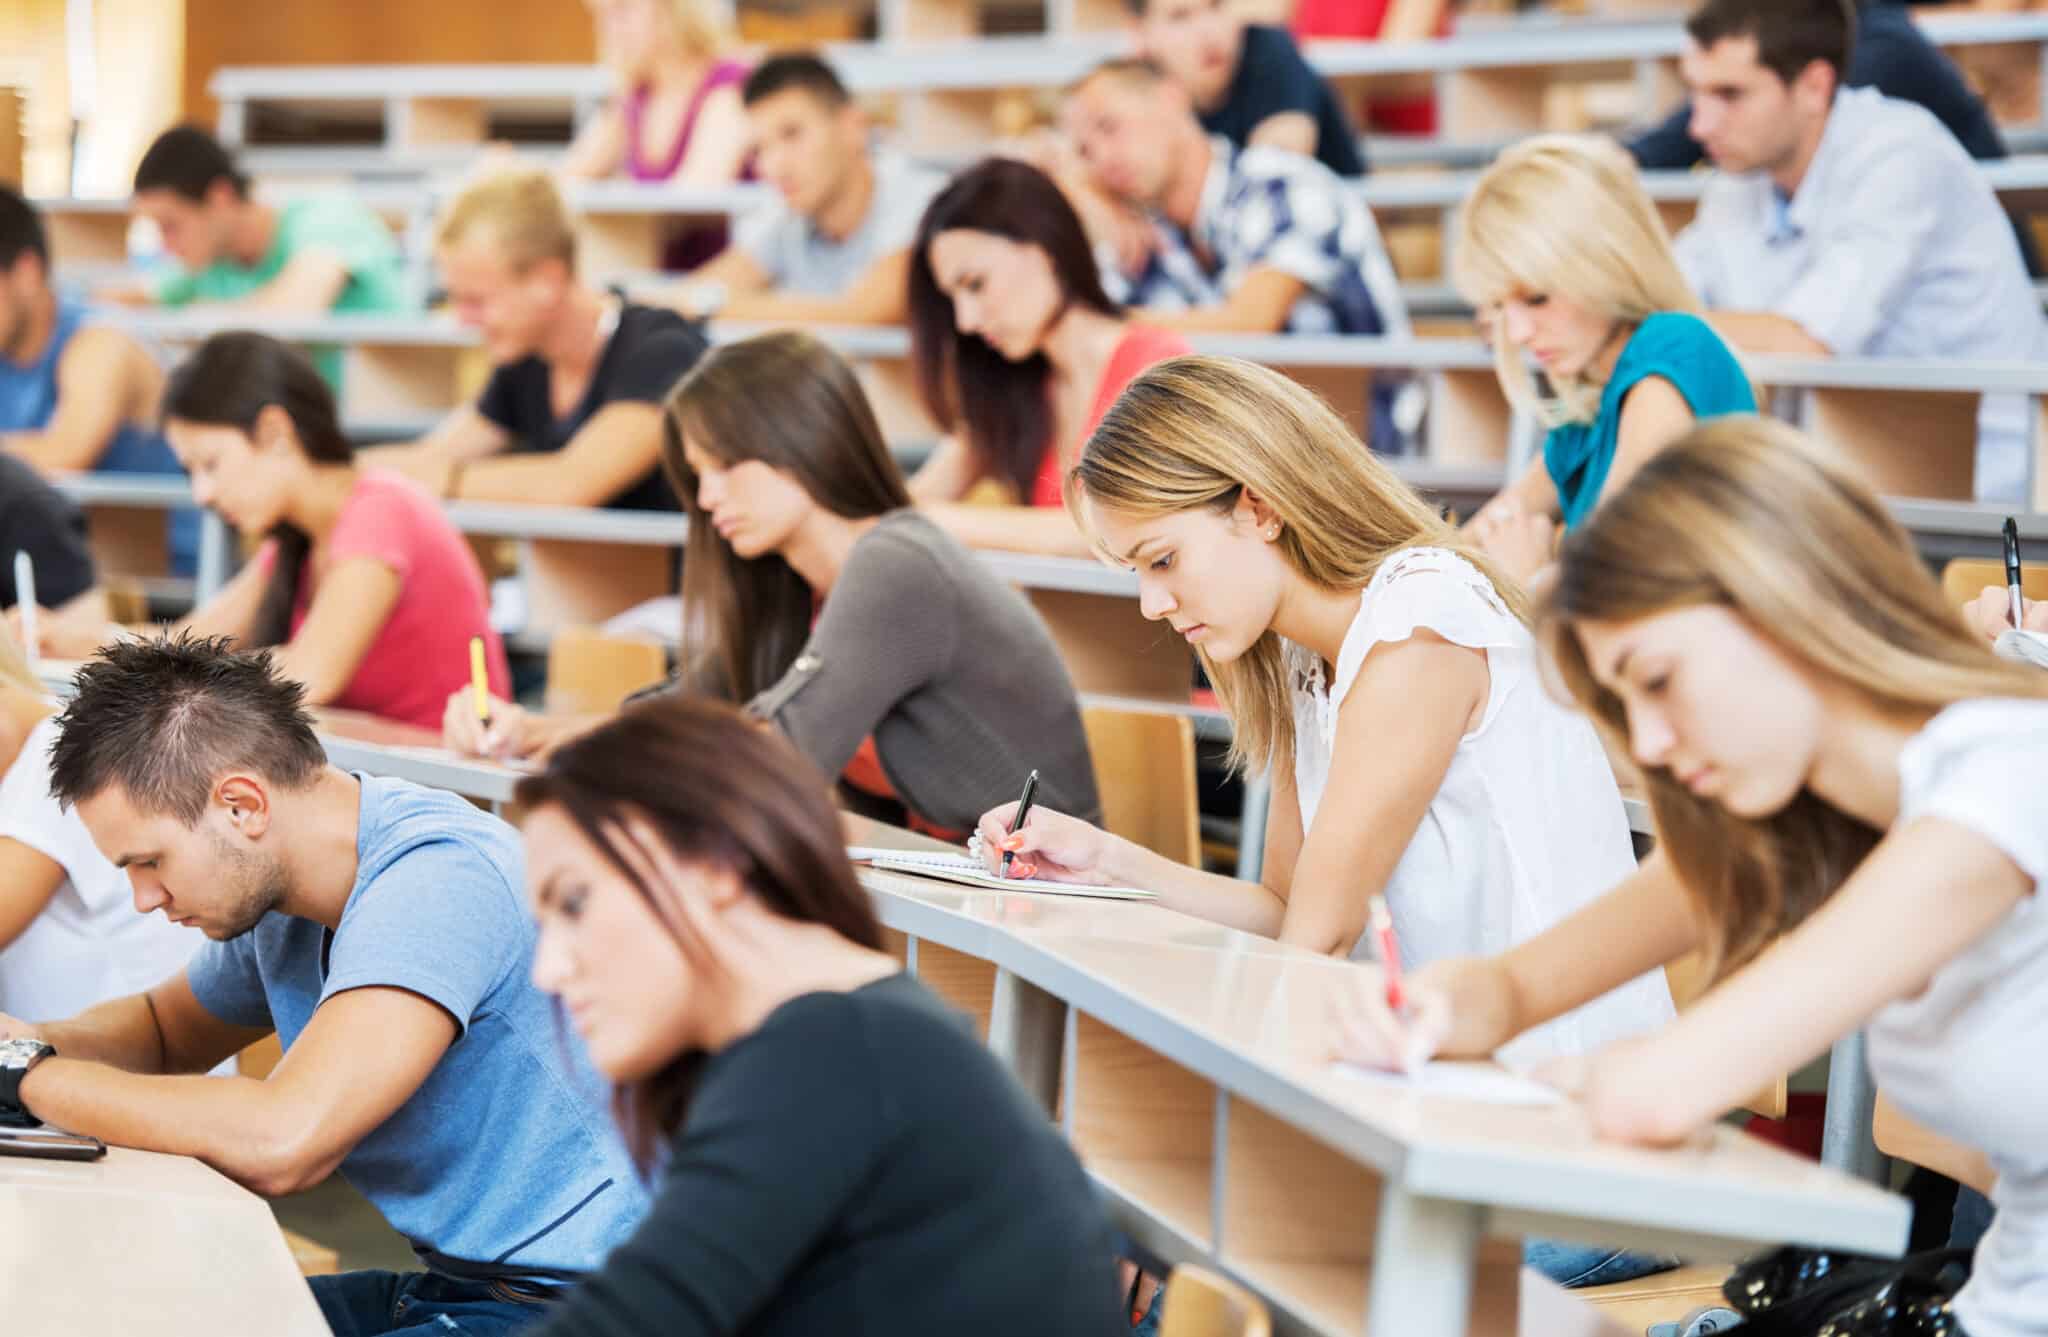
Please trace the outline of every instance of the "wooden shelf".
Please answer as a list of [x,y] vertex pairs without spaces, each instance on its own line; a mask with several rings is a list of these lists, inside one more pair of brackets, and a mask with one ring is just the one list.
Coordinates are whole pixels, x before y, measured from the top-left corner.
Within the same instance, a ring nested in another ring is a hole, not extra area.
[[918,979],[945,1001],[965,1012],[974,1019],[977,1035],[986,1042],[993,1003],[996,967],[990,963],[938,945],[926,940],[918,940],[916,955],[916,972]]
[[1088,1170],[1137,1207],[1175,1229],[1192,1242],[1204,1248],[1212,1247],[1212,1166],[1205,1160],[1124,1158],[1098,1156],[1086,1158]]

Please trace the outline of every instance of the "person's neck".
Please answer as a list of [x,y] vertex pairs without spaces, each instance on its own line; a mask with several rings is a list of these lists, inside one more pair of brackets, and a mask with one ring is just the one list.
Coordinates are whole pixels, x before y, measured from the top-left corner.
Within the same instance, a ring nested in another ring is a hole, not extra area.
[[1198,217],[1204,186],[1214,158],[1214,149],[1209,138],[1191,121],[1182,133],[1182,144],[1175,156],[1175,168],[1158,204],[1160,212],[1169,220],[1184,230],[1192,229]]
[[1071,302],[1043,340],[1042,351],[1051,365],[1056,379],[1063,384],[1081,383],[1093,386],[1098,380],[1128,330],[1127,322],[1117,317]]
[[1930,707],[1888,709],[1846,688],[1835,688],[1824,700],[1825,719],[1820,745],[1807,784],[1814,793],[1835,808],[1879,830],[1887,830],[1897,820],[1900,800],[1899,763],[1905,744],[1925,727],[1936,711]]
[[586,375],[602,355],[604,340],[599,337],[599,329],[609,299],[580,284],[569,288],[549,326],[538,353],[553,375],[576,378]]
[[293,488],[285,509],[285,520],[320,544],[334,528],[357,480],[357,471],[353,465],[319,464],[308,464],[305,479]]
[[54,293],[46,288],[33,303],[28,319],[24,321],[12,345],[1,351],[9,362],[22,367],[30,366],[43,356],[54,333],[57,314],[57,301]]
[[1617,321],[1611,328],[1606,340],[1586,368],[1582,378],[1595,385],[1605,385],[1610,379],[1638,325],[1624,321]]
[[1771,180],[1787,199],[1795,197],[1817,154],[1832,116],[1832,105],[1829,113],[1816,120],[1801,137],[1790,154],[1770,171]]
[[833,242],[843,242],[853,234],[867,218],[872,205],[875,188],[875,174],[870,156],[864,151],[853,163],[839,189],[833,193],[812,221],[818,232]]
[[879,522],[879,517],[850,518],[837,515],[820,507],[814,507],[812,513],[779,549],[782,556],[820,599],[829,593],[854,545]]
[[718,972],[722,986],[708,995],[695,1046],[714,1053],[758,1030],[779,1007],[794,999],[810,993],[847,993],[901,971],[894,957],[863,947],[821,924],[796,922],[771,914],[749,897],[724,911],[726,932],[721,954],[727,957]]
[[657,55],[647,67],[647,85],[654,91],[686,94],[694,90],[709,71],[711,62],[707,59],[683,52],[671,50]]
[[270,830],[279,840],[286,890],[276,909],[337,930],[355,884],[361,805],[360,784],[354,776],[331,765],[323,767],[309,786],[297,791],[274,791]]
[[242,267],[253,267],[264,259],[274,241],[277,228],[277,212],[268,206],[254,201],[242,201],[229,230],[228,250],[233,261]]
[[1327,675],[1332,672],[1361,604],[1363,591],[1334,589],[1316,584],[1295,573],[1283,594],[1271,624],[1274,632],[1304,647],[1323,661]]

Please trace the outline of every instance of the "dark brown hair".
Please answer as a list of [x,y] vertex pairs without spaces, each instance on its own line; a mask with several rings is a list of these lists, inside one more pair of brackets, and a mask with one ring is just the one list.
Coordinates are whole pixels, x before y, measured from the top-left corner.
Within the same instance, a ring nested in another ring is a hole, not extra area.
[[230,770],[250,770],[287,789],[310,784],[327,762],[305,706],[303,686],[277,673],[269,652],[237,653],[228,637],[202,638],[185,633],[112,644],[86,663],[75,678],[75,693],[57,721],[58,734],[51,750],[51,793],[64,809],[118,785],[141,813],[169,813],[189,828],[200,820],[219,777]]
[[1097,263],[1081,222],[1056,184],[1039,169],[1015,160],[991,157],[957,177],[927,206],[911,254],[907,293],[920,394],[933,418],[947,432],[964,423],[969,444],[981,456],[986,470],[1011,484],[1020,502],[1027,502],[1046,450],[1057,449],[1050,396],[1051,365],[1042,351],[1014,364],[978,336],[961,334],[955,327],[952,301],[939,287],[930,259],[930,246],[941,233],[955,229],[983,232],[1042,249],[1063,295],[1057,316],[1075,303],[1112,317],[1122,313],[1103,288]]
[[[556,804],[591,844],[644,897],[695,971],[721,968],[684,924],[672,888],[649,885],[623,851],[628,817],[643,820],[676,860],[729,871],[765,908],[785,920],[825,926],[854,944],[881,951],[882,928],[848,861],[837,815],[821,772],[778,733],[764,729],[732,705],[685,694],[669,694],[625,709],[616,719],[556,750],[540,773],[519,781],[514,800],[528,811]],[[615,1112],[631,1152],[644,1173],[655,1164],[662,1144],[683,1124],[706,1054],[695,1050],[679,1053],[655,1075],[614,1090]]]
[[[164,396],[163,417],[202,425],[227,426],[251,436],[264,408],[279,406],[290,420],[303,453],[317,464],[350,464],[354,447],[342,429],[334,394],[313,365],[301,352],[266,335],[239,331],[213,335],[170,374]],[[291,620],[311,546],[311,537],[295,526],[280,519],[267,535],[274,544],[271,575],[247,642],[255,646],[277,645],[289,640]]]
[[249,198],[249,178],[238,169],[233,158],[217,138],[201,127],[185,123],[164,131],[152,142],[138,164],[132,189],[137,194],[159,189],[168,190],[190,202],[202,203],[213,182],[226,180],[238,198]]
[[683,567],[682,679],[692,688],[743,703],[784,676],[808,637],[816,600],[808,583],[777,553],[741,559],[719,535],[698,503],[698,481],[683,455],[685,437],[726,466],[753,459],[789,473],[819,507],[846,518],[873,518],[912,504],[904,481],[855,373],[838,354],[808,334],[786,330],[712,348],[672,390],[665,408],[662,457],[665,471],[689,518]]
[[1857,28],[1854,0],[1707,0],[1686,22],[1687,34],[1704,49],[1729,38],[1753,38],[1757,44],[1759,63],[1789,85],[1815,60],[1829,65],[1839,87],[1850,64]]

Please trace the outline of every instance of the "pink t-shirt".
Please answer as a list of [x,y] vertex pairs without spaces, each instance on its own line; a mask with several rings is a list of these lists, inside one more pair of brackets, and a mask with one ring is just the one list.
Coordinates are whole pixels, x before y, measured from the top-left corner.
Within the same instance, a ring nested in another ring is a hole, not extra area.
[[390,567],[401,581],[398,600],[343,693],[329,704],[439,731],[449,695],[470,683],[470,639],[484,637],[490,688],[501,700],[510,696],[509,668],[501,639],[488,625],[488,593],[476,556],[433,498],[409,479],[382,470],[361,471],[329,538],[324,569],[311,570],[302,578],[290,628],[297,636],[324,571],[353,558],[369,557]]
[[[1099,380],[1082,436],[1089,437],[1131,381],[1155,364],[1193,351],[1179,333],[1141,325],[1133,325],[1116,346]],[[1058,508],[1064,505],[1062,489],[1064,472],[1057,442],[1046,449],[1033,487],[1032,506]]]

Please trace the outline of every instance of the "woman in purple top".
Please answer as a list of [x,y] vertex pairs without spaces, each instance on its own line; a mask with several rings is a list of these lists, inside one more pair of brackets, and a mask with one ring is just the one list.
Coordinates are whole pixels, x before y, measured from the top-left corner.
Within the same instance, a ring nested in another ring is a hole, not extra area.
[[[618,76],[619,94],[576,136],[561,170],[569,180],[595,180],[621,175],[636,181],[715,187],[748,177],[749,132],[739,91],[748,73],[746,65],[721,55],[726,35],[711,0],[586,0],[595,21],[601,58]],[[724,227],[694,229],[674,239],[663,259],[665,269],[689,269],[718,252],[726,242]]]

